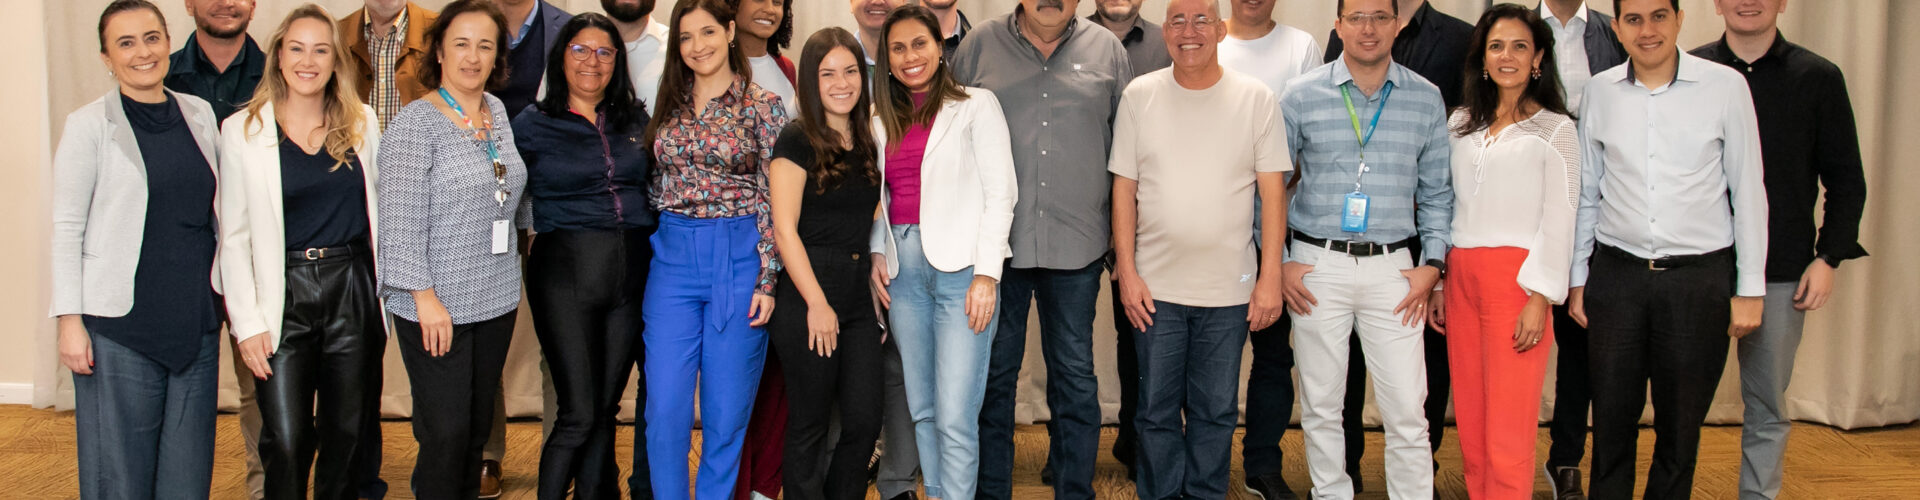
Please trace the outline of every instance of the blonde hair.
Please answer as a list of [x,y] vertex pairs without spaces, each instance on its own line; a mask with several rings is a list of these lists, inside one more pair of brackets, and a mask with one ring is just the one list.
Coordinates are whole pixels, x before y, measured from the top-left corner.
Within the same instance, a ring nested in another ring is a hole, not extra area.
[[338,31],[331,15],[324,8],[309,2],[293,10],[274,32],[266,49],[266,68],[254,95],[246,104],[247,118],[244,123],[248,131],[257,131],[262,124],[260,114],[262,108],[269,104],[286,100],[289,94],[288,84],[280,68],[280,53],[291,25],[299,19],[311,19],[322,22],[332,33],[334,70],[323,93],[326,133],[323,149],[337,161],[331,171],[351,165],[350,151],[363,141],[362,131],[368,119],[355,86],[359,76],[355,67],[347,58],[349,46]]

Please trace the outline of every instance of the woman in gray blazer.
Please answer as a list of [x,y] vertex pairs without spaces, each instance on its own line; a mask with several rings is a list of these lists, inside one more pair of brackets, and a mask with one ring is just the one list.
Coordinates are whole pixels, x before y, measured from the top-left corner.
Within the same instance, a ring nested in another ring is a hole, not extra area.
[[225,185],[220,191],[222,275],[226,301],[238,355],[258,380],[258,403],[264,422],[259,440],[268,499],[305,499],[311,464],[315,499],[355,499],[353,462],[382,450],[360,448],[362,431],[377,417],[385,338],[371,247],[377,240],[374,157],[379,126],[372,109],[358,100],[352,81],[357,82],[328,12],[310,3],[292,11],[267,43],[265,76],[251,101],[222,124],[220,168]]
[[82,499],[207,498],[213,460],[219,327],[215,150],[217,127],[211,106],[199,98],[166,91],[162,82],[169,69],[167,28],[160,10],[146,0],[115,0],[100,17],[101,60],[118,81],[117,89],[69,114],[54,163],[51,315],[57,318],[60,361],[74,373],[80,490]]

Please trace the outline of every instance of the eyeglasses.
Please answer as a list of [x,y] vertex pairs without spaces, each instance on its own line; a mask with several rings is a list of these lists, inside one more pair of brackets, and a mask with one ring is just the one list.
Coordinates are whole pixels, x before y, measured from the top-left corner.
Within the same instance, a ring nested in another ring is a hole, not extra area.
[[608,48],[593,48],[578,44],[570,44],[568,47],[568,52],[572,59],[578,61],[586,61],[590,55],[594,56],[599,62],[606,63],[613,62],[617,53],[614,49]]
[[1184,31],[1188,29],[1201,30],[1209,30],[1216,22],[1208,16],[1204,15],[1199,15],[1194,17],[1191,21],[1184,17],[1177,17],[1173,20],[1165,25],[1167,29],[1175,31]]
[[1395,15],[1383,12],[1374,14],[1356,13],[1347,15],[1341,18],[1344,23],[1357,27],[1364,27],[1368,26],[1379,27],[1391,26],[1397,19]]

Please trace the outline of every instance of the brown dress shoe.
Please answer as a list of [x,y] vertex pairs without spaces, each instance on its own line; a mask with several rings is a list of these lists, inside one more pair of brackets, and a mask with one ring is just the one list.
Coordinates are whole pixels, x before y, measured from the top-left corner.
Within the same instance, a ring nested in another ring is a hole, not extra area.
[[1556,500],[1586,500],[1581,483],[1581,470],[1576,467],[1555,467],[1548,470],[1548,480],[1553,489]]
[[483,460],[480,469],[480,484],[478,497],[482,499],[492,499],[500,497],[502,493],[502,470],[499,462],[492,460]]

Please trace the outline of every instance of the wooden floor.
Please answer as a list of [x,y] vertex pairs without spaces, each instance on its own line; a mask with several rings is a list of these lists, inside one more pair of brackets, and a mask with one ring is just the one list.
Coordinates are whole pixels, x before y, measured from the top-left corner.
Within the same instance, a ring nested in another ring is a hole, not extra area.
[[[1782,499],[1850,499],[1915,498],[1920,482],[1920,425],[1845,432],[1816,424],[1795,424],[1787,457],[1787,477]],[[12,499],[77,499],[73,413],[0,405],[0,497]],[[1737,498],[1739,427],[1710,427],[1705,429],[1694,496],[1703,499]],[[533,499],[541,426],[537,421],[509,423],[504,499]],[[222,414],[219,419],[212,498],[244,500],[243,471],[237,417]],[[1016,499],[1051,499],[1051,489],[1040,484],[1037,476],[1044,459],[1046,436],[1043,427],[1023,425],[1017,433]],[[410,498],[406,484],[415,455],[408,422],[384,422],[385,460],[382,474],[392,485],[392,499]],[[1104,428],[1094,489],[1100,499],[1135,499],[1132,484],[1124,478],[1124,469],[1108,454],[1116,430]],[[1450,433],[1439,458],[1442,467],[1436,483],[1445,499],[1466,499],[1457,444]],[[1367,433],[1369,452],[1362,465],[1366,491],[1360,498],[1385,499],[1380,457],[1381,433]],[[1285,473],[1288,481],[1303,494],[1309,483],[1304,464],[1298,429],[1288,432],[1282,446],[1289,458]],[[631,427],[619,428],[618,451],[624,475],[631,449]],[[1254,499],[1240,490],[1238,441],[1236,437],[1230,499]],[[1650,460],[1652,433],[1641,430],[1639,470],[1643,479]],[[1536,482],[1535,498],[1549,498],[1544,480]],[[1539,452],[1544,458],[1546,437],[1542,428]]]

